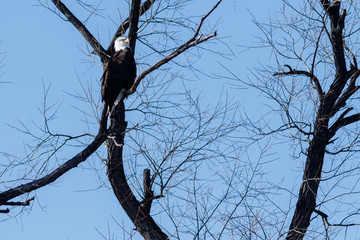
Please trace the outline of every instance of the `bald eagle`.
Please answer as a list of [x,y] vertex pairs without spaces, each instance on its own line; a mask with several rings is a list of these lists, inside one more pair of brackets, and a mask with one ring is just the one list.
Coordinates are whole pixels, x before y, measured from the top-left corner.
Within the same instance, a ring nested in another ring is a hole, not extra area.
[[115,52],[112,56],[110,60],[105,64],[102,78],[101,91],[102,97],[102,101],[108,105],[108,112],[110,113],[112,109],[113,105],[117,105],[120,101],[126,91],[130,89],[134,82],[136,75],[136,65],[133,52],[129,46],[129,39],[125,37],[121,36],[116,39],[114,44],[114,48]]

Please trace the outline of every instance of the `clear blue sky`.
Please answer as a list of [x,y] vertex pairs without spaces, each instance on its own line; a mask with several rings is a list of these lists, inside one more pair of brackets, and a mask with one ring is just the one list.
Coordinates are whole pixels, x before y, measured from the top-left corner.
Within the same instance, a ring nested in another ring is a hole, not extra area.
[[[56,131],[76,135],[84,132],[84,114],[77,109],[89,111],[88,107],[67,94],[81,92],[81,83],[85,85],[89,82],[95,87],[101,76],[101,67],[90,63],[88,57],[82,52],[87,50],[85,41],[74,27],[43,7],[37,6],[38,2],[34,0],[26,1],[3,1],[0,10],[0,52],[4,53],[5,58],[0,73],[4,73],[0,78],[1,82],[9,82],[0,85],[0,109],[2,116],[0,123],[1,134],[0,141],[0,151],[20,156],[25,156],[24,144],[30,139],[7,125],[19,126],[19,120],[28,125],[42,124],[42,116],[38,109],[43,101],[43,85],[50,86],[49,102],[59,104],[58,117],[51,127]],[[19,215],[0,215],[0,231],[3,240],[26,240],[51,239],[55,240],[76,239],[104,239],[101,234],[107,239],[128,239],[128,235],[122,236],[123,232],[114,219],[128,230],[133,228],[110,189],[100,186],[97,175],[91,170],[86,170],[99,159],[94,158],[67,173],[55,183],[45,187],[36,192],[36,199],[31,207],[24,208],[23,212],[13,211]],[[197,62],[197,66],[205,71],[218,73],[225,72],[217,62],[225,63],[240,77],[245,79],[250,75],[248,70],[260,64],[271,64],[270,53],[265,49],[254,49],[242,53],[241,45],[254,45],[256,41],[255,36],[261,34],[253,24],[250,12],[259,19],[266,21],[270,12],[278,10],[282,1],[237,1],[224,1],[211,18],[212,23],[219,19],[218,36],[224,40],[236,55],[227,60],[208,53]],[[100,6],[102,16],[92,16],[86,25],[95,36],[101,36],[100,42],[106,47],[117,27],[120,12],[123,18],[127,16],[127,9],[123,6],[119,6],[116,0],[106,0]],[[203,76],[199,80],[189,73],[188,78],[194,78],[196,87],[203,91],[205,101],[219,95],[219,90],[223,87],[247,109],[260,109],[264,103],[257,102],[258,95],[252,90],[233,89],[225,79],[224,82]],[[83,21],[88,14],[77,5],[64,2]],[[74,155],[78,151],[66,149],[58,153],[58,161],[62,162]],[[204,14],[209,8],[201,8],[196,4],[187,13]],[[291,161],[280,161],[283,169],[296,168]],[[205,44],[203,48],[210,48],[214,51],[221,51],[216,44]],[[90,132],[96,135],[96,125],[89,125]],[[0,178],[0,190],[4,189],[1,185],[4,180]],[[0,162],[6,164],[6,158],[1,158]],[[99,91],[93,97],[100,98]],[[133,239],[142,239],[137,234]],[[16,178],[17,174],[15,171],[11,176]],[[101,175],[105,176],[105,169],[103,169]],[[249,112],[256,115],[259,111]],[[278,170],[282,168],[274,167]]]

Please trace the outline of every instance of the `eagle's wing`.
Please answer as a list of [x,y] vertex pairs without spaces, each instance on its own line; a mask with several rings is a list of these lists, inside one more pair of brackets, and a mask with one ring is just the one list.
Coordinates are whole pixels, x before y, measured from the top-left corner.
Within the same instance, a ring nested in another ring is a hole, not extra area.
[[110,110],[114,102],[117,98],[119,94],[123,89],[127,90],[130,89],[134,82],[136,75],[136,64],[131,49],[127,49],[116,52],[110,60],[104,66],[104,70],[102,78],[102,90],[101,92],[102,96],[102,100],[109,105]]
[[126,77],[126,83],[124,83],[124,88],[128,90],[131,88],[135,80],[136,76],[136,65],[132,50],[127,48],[123,58],[127,69],[126,72],[127,76]]

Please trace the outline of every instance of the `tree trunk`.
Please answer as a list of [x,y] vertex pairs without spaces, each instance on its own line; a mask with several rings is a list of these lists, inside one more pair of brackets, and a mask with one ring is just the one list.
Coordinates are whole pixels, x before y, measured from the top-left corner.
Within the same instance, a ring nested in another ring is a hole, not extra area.
[[299,240],[303,238],[307,229],[310,224],[310,218],[316,206],[316,200],[318,188],[320,183],[321,175],[325,152],[325,149],[328,142],[328,120],[322,120],[321,114],[318,114],[316,122],[314,136],[312,140],[309,145],[307,158],[303,177],[303,181],[300,188],[299,195],[292,221],[286,239],[290,240]]
[[134,195],[127,182],[124,170],[122,154],[124,141],[125,132],[127,124],[125,120],[125,109],[123,101],[121,101],[118,106],[114,106],[110,119],[110,136],[107,142],[108,146],[108,156],[107,171],[108,177],[114,192],[119,202],[129,217],[136,227],[136,230],[147,240],[164,240],[169,238],[162,231],[152,218],[149,213],[146,212]]
[[[286,239],[303,239],[306,231],[310,223],[310,218],[316,206],[316,201],[317,193],[320,181],[326,146],[331,137],[335,135],[336,129],[333,132],[328,130],[329,119],[337,113],[341,107],[340,102],[346,103],[346,99],[342,101],[340,96],[349,78],[346,64],[343,41],[343,36],[342,32],[344,28],[344,23],[346,15],[346,9],[340,12],[341,6],[341,1],[337,1],[319,0],[331,21],[331,36],[329,40],[331,41],[335,68],[336,72],[332,83],[328,91],[324,96],[320,96],[320,105],[318,110],[314,127],[314,134],[309,146],[302,184],[299,193],[299,197],[290,227],[289,232]],[[336,122],[339,126],[347,112],[346,110]]]

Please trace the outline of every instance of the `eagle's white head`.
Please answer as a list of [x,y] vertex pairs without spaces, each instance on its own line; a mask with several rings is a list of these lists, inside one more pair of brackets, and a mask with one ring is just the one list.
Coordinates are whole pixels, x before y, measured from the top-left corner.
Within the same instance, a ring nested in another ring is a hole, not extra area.
[[129,39],[123,36],[121,36],[116,39],[114,44],[115,52],[117,52],[121,50],[125,50],[124,49],[129,47],[129,41],[130,43]]

